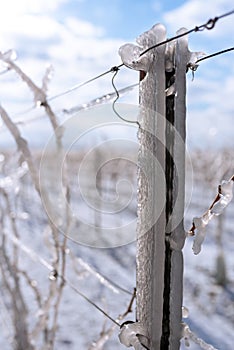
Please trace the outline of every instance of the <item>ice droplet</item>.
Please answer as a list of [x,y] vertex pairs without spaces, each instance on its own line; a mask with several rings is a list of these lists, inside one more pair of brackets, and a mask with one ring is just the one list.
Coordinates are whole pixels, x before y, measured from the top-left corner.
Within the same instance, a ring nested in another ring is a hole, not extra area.
[[183,306],[182,309],[182,317],[184,318],[188,318],[189,315],[189,311],[187,307]]
[[58,274],[56,270],[52,270],[49,274],[49,278],[52,282],[53,281],[57,280]]

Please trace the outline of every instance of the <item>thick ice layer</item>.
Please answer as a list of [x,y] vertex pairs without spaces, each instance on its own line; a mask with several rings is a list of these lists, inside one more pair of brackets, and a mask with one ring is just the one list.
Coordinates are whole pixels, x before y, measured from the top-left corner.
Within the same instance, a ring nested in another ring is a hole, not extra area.
[[148,57],[143,55],[144,56],[140,56],[140,55],[143,50],[139,46],[132,44],[126,44],[122,46],[121,46],[119,50],[119,54],[121,58],[123,63],[128,67],[132,69],[146,71],[148,71],[149,63],[150,63]]
[[144,342],[144,346],[142,345],[141,340],[142,339],[147,339],[145,335],[145,331],[141,324],[138,322],[132,323],[134,322],[131,322],[124,324],[121,328],[119,335],[120,342],[127,347],[134,347],[135,350],[144,350],[147,348]]

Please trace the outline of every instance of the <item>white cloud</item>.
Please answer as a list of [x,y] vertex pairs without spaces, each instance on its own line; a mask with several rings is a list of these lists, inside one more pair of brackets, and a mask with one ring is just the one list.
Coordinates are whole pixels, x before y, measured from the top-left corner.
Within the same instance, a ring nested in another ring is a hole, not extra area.
[[[163,18],[165,22],[169,29],[175,33],[180,27],[185,27],[189,29],[207,22],[211,18],[218,16],[233,9],[230,4],[230,0],[215,0],[217,1],[209,0],[205,1],[201,0],[187,0],[184,4],[177,8],[164,14]],[[228,30],[230,30],[230,26],[233,19],[231,18],[221,19],[219,20],[222,21],[222,25],[217,23],[215,28],[210,31],[204,31],[204,35],[209,35],[212,31],[212,35],[226,35]]]
[[73,17],[70,17],[65,19],[65,24],[67,28],[68,29],[75,35],[76,35],[79,37],[99,37],[104,34],[104,32],[103,28],[99,27],[97,27],[86,21],[83,21]]
[[27,13],[32,13],[36,14],[49,11],[51,12],[58,8],[60,5],[68,1],[69,0],[49,0],[51,1],[45,0],[22,0],[18,1],[12,0],[7,0],[9,1],[4,1],[4,4],[2,4],[0,14],[0,19],[5,21],[6,23],[11,17],[14,18],[20,15]]
[[[9,0],[3,12],[0,11],[0,50],[6,50],[13,47],[18,49],[18,63],[39,86],[47,64],[51,63],[55,69],[54,76],[49,87],[49,96],[52,96],[74,85],[91,78],[120,63],[120,59],[118,55],[118,49],[125,41],[104,37],[103,29],[85,21],[72,17],[72,14],[60,22],[53,13],[55,9],[59,10],[59,6],[67,0],[58,0],[54,1],[44,0],[23,0],[13,5],[14,0]],[[209,118],[215,109],[218,119],[223,111],[226,115],[234,108],[232,100],[233,88],[232,78],[222,71],[228,67],[233,67],[231,56],[223,56],[224,67],[222,69],[222,61],[215,60],[209,63],[202,63],[196,75],[194,84],[189,89],[189,118],[195,131],[198,124],[194,116],[202,111],[202,118]],[[214,15],[220,14],[230,9],[227,1],[222,0],[212,1],[211,7],[211,0],[205,2],[201,0],[189,0],[179,8],[165,14],[165,21],[167,26],[174,34],[177,29],[182,26],[192,27],[205,21]],[[88,101],[105,93],[113,91],[110,74],[79,90],[52,102],[55,109],[69,108]],[[11,79],[14,74],[10,73],[9,79],[1,77],[0,91],[2,103],[13,112],[25,109],[25,102],[30,108],[32,99],[26,88],[16,80]],[[116,83],[119,88],[134,83],[138,81],[138,73],[123,68],[117,76]],[[224,19],[221,27],[217,27],[219,35],[222,27],[222,42],[219,38],[220,49],[222,49],[225,35],[224,30],[230,30],[227,25],[229,19]],[[198,37],[197,50],[207,50],[210,54],[208,36],[204,45],[200,46],[203,33],[193,35]],[[30,118],[37,112],[30,112]],[[215,62],[220,62],[219,70]],[[22,98],[22,108],[19,107]],[[210,35],[212,31],[205,31]]]

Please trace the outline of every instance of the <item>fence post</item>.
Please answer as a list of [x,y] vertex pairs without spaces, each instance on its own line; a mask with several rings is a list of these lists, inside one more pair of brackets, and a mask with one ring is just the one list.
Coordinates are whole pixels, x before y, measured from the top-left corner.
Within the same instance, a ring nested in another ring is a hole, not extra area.
[[[186,85],[185,77],[189,55],[187,44],[187,37],[182,37],[168,46],[164,45],[154,49],[150,53],[152,62],[145,77],[140,84],[140,104],[141,108],[139,137],[140,145],[138,161],[138,219],[137,242],[137,304],[136,317],[139,322],[144,325],[150,343],[148,347],[152,350],[176,350],[180,348],[182,310],[183,273],[183,260],[182,251],[185,237],[183,225],[184,202],[185,162],[185,121],[186,109],[185,105]],[[160,24],[155,26],[145,35],[140,38],[140,44],[147,48],[166,39],[166,29]]]

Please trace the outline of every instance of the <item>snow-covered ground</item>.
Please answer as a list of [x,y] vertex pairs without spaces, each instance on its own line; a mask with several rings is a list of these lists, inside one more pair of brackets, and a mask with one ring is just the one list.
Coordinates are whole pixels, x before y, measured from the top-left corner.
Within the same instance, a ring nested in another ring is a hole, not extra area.
[[[81,233],[81,244],[69,240],[66,251],[67,257],[66,279],[110,315],[114,319],[126,311],[135,285],[135,262],[136,246],[134,234],[127,237],[129,242],[118,247],[110,246],[111,238],[108,242],[109,247],[100,248],[101,239],[93,247],[83,244],[90,241],[85,238],[101,234],[103,226],[121,226],[131,221],[134,228],[136,217],[136,195],[131,196],[126,183],[122,184],[121,190],[130,197],[129,202],[125,209],[114,215],[99,213],[83,199],[79,188],[75,189],[76,185],[75,176],[77,168],[72,172],[71,168],[74,163],[70,163],[70,177],[72,209],[81,216],[72,228]],[[195,256],[192,250],[193,236],[187,239],[184,249],[184,304],[189,310],[189,317],[185,320],[196,335],[219,350],[232,350],[234,341],[234,260],[233,256],[234,244],[234,204],[232,201],[225,212],[221,223],[217,217],[208,224],[207,235],[200,254]],[[32,280],[36,281],[40,294],[44,297],[50,284],[49,271],[43,263],[38,260],[38,256],[51,263],[51,251],[48,247],[47,221],[38,196],[33,189],[27,174],[11,182],[18,157],[16,154],[11,161],[5,162],[2,156],[2,178],[7,174],[11,176],[5,184],[5,188],[8,192],[14,206],[12,214],[16,215],[16,221],[20,236],[20,269],[28,271]],[[101,332],[109,329],[114,324],[104,317],[102,313],[90,304],[69,285],[65,285],[60,308],[55,349],[60,350],[94,349],[91,343],[98,340]],[[185,216],[185,228],[189,230],[193,217],[202,215],[208,208],[217,194],[217,186],[224,175],[227,180],[231,172],[232,157],[231,152],[227,153],[220,151],[221,170],[218,156],[210,153],[196,153],[192,154],[193,174],[187,172],[187,193],[192,193],[191,198],[187,200],[188,204]],[[97,176],[97,186],[106,202],[115,200],[115,185],[120,179],[120,174],[133,183],[133,189],[136,189],[135,169],[120,160],[118,163],[110,164]],[[13,333],[10,317],[11,307],[7,293],[1,284],[0,315],[1,328],[0,337],[0,349],[8,350],[13,349],[11,342]],[[21,284],[29,314],[28,323],[31,330],[40,316],[32,290],[22,280]],[[224,258],[227,270],[227,282],[225,286],[217,285],[217,257],[222,253]],[[102,349],[109,350],[125,349],[118,341],[118,326]],[[3,220],[5,233],[11,228],[8,220]],[[201,348],[192,342],[189,349],[194,350]],[[134,320],[134,307],[133,312],[127,315],[126,319]],[[3,196],[1,196],[1,208],[4,213],[5,207]],[[180,349],[185,349],[184,340]],[[79,240],[79,235],[71,237]],[[9,242],[9,255],[12,248]],[[222,227],[222,236],[218,234]],[[41,349],[38,342],[36,349]],[[88,183],[91,172],[87,176]],[[93,205],[98,204],[93,200]],[[85,263],[93,268],[88,268]],[[101,277],[99,273],[107,278]]]

